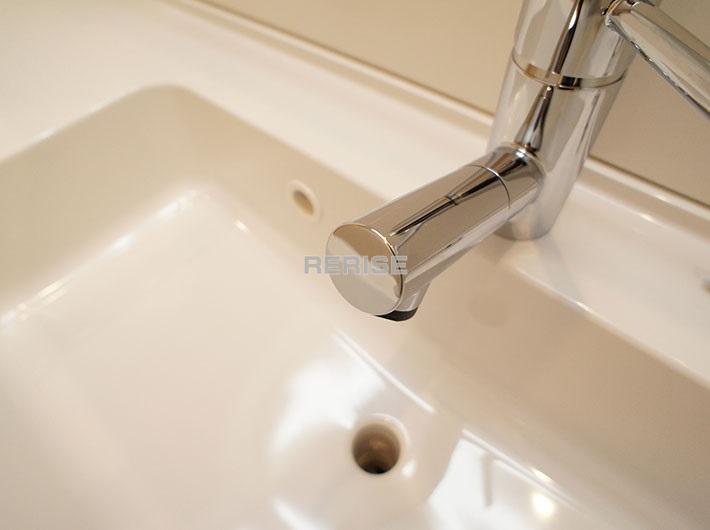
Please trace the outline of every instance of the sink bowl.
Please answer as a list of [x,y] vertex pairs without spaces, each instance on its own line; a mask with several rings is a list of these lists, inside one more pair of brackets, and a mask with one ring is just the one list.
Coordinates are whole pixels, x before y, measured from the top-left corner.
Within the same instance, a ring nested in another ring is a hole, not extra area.
[[[189,91],[165,85],[130,94],[0,164],[0,527],[15,529],[259,529],[706,528],[710,519],[710,391],[650,354],[632,338],[622,336],[499,262],[514,243],[494,236],[459,262],[431,288],[417,318],[401,324],[368,317],[345,304],[324,274],[304,273],[304,255],[321,255],[326,237],[335,225],[381,203],[381,199]],[[466,282],[473,275],[489,281]]]

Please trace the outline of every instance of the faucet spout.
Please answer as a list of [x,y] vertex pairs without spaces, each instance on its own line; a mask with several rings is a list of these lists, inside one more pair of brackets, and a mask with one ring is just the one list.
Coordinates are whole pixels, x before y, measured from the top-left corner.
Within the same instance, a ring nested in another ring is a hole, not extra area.
[[[338,290],[353,306],[368,313],[393,320],[404,320],[414,315],[431,281],[464,253],[494,231],[510,239],[527,240],[544,236],[556,221],[620,87],[636,50],[706,115],[710,115],[710,49],[655,7],[659,0],[527,0],[523,5],[489,140],[490,154],[333,231],[326,249],[330,259],[360,263],[372,260],[373,266],[359,270],[347,269],[330,277]],[[377,266],[382,260],[398,265],[392,268]]]
[[414,315],[431,281],[470,248],[495,231],[535,198],[542,173],[533,158],[525,151],[519,148],[503,146],[447,175],[336,229],[327,242],[327,255],[344,264],[350,260],[370,264],[362,270],[343,267],[330,277],[338,291],[355,307],[365,312],[392,320],[406,320]]

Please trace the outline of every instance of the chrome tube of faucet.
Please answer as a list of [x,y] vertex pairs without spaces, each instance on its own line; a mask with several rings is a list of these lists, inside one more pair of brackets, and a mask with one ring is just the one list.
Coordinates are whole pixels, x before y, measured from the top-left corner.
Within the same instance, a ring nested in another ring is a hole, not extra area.
[[501,145],[517,145],[529,152],[544,169],[544,176],[537,199],[498,232],[508,238],[519,240],[541,237],[551,229],[567,198],[620,87],[627,68],[634,56],[634,50],[625,39],[605,26],[604,15],[611,0],[526,0],[522,6],[511,57],[503,84],[489,143],[489,150]]
[[540,238],[552,228],[568,196],[621,85],[636,48],[689,99],[707,113],[709,71],[707,48],[653,6],[659,0],[524,0],[489,142],[489,155],[339,228],[332,233],[327,245],[328,258],[348,260],[379,257],[391,261],[406,257],[406,273],[398,270],[346,271],[330,275],[337,289],[354,306],[366,312],[395,320],[410,318],[419,305],[430,282],[464,252],[497,229],[499,235],[518,240]]
[[[327,255],[342,263],[380,260],[388,264],[384,269],[374,265],[365,270],[344,270],[330,275],[334,285],[353,306],[368,313],[394,320],[402,320],[413,316],[431,280],[464,252],[492,233],[536,197],[541,171],[524,150],[503,146],[488,155],[336,229],[327,242]],[[403,265],[394,270],[388,265],[392,263]]]
[[607,25],[631,43],[658,73],[673,85],[676,90],[707,115],[710,114],[710,48],[654,5],[636,0],[619,0],[612,5],[606,16]]

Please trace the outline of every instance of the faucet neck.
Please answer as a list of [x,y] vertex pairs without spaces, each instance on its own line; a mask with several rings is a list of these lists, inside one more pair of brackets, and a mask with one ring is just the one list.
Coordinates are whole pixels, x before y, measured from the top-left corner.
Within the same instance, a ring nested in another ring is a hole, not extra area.
[[516,31],[512,56],[515,63],[525,74],[547,85],[571,89],[600,87],[620,81],[634,56],[634,50],[623,37],[607,28],[605,15],[610,5],[611,0],[565,0],[561,1],[539,0],[527,0],[522,7]]
[[543,235],[552,227],[563,205],[618,92],[625,73],[637,49],[685,96],[707,114],[710,97],[710,53],[705,45],[661,12],[656,6],[659,1],[641,0],[526,0],[520,14],[513,50],[500,96],[489,145],[490,150],[502,145],[511,145],[523,150],[536,160],[544,172],[538,198],[501,229],[500,234],[513,239],[530,239]]

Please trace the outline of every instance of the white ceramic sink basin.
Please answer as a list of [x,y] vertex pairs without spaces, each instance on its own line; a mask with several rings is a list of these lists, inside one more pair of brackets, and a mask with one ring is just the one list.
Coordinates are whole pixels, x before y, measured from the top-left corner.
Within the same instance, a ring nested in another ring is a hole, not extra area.
[[[303,255],[320,253],[332,227],[378,204],[380,200],[188,91],[163,86],[131,95],[4,162],[0,174],[0,529],[291,529],[707,528],[710,520],[710,392],[597,322],[496,262],[514,243],[493,237],[463,259],[433,285],[416,319],[401,324],[368,317],[345,305],[325,276],[303,274]],[[351,451],[357,429],[373,423],[399,436],[399,459],[390,472],[376,476],[358,469]],[[311,215],[293,198],[294,180],[311,189],[318,203]],[[488,278],[488,282],[466,282],[471,275]]]

